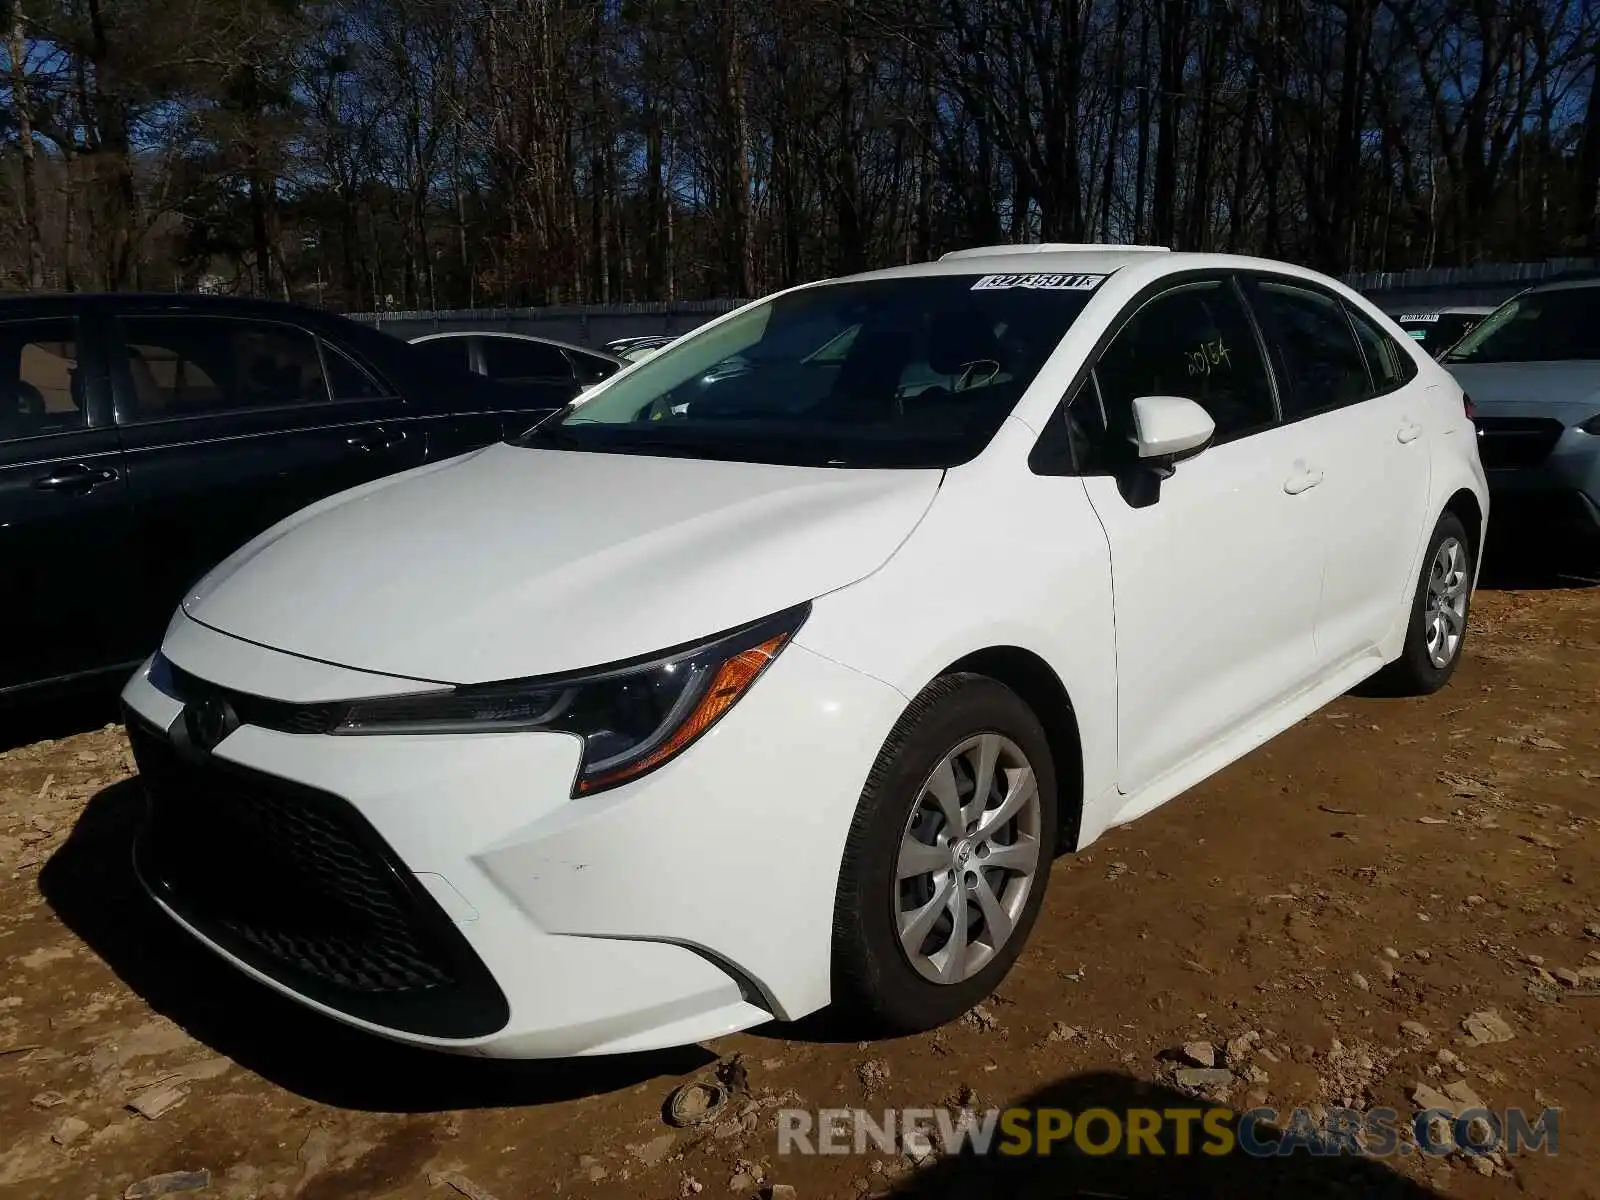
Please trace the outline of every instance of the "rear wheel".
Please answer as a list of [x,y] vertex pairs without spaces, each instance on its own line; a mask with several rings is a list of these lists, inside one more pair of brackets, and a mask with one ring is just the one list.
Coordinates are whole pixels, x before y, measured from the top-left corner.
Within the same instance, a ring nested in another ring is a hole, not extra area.
[[834,934],[834,1001],[845,1014],[886,1033],[929,1029],[957,1017],[996,988],[1016,959],[1033,925],[1048,880],[1056,837],[1055,775],[1046,736],[1035,714],[1014,692],[988,677],[960,673],[937,680],[908,708],[883,748],[864,789],[846,845],[836,903]]
[[1399,694],[1424,695],[1438,691],[1450,680],[1459,662],[1466,635],[1474,568],[1471,544],[1461,520],[1452,512],[1443,513],[1431,538],[1412,605],[1405,643],[1399,658],[1385,668],[1377,678],[1383,688]]

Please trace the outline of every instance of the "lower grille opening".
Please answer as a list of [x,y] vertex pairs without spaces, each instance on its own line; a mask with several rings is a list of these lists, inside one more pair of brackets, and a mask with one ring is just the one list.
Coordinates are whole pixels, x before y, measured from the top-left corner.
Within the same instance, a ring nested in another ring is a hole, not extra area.
[[1490,469],[1527,467],[1537,465],[1548,456],[1565,431],[1561,421],[1546,418],[1478,417],[1476,421],[1480,459],[1484,467]]
[[502,992],[451,921],[354,807],[339,797],[212,759],[198,764],[181,759],[166,739],[129,713],[129,733],[149,802],[149,818],[136,849],[140,873],[148,886],[199,931],[246,963],[309,998],[355,1017],[394,1029],[445,1038],[482,1036],[502,1028],[510,1013]]

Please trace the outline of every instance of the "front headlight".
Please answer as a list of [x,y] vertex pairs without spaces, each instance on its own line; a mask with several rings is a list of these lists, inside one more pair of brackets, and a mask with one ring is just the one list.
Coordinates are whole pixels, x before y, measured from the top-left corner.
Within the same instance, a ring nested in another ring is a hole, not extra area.
[[1583,432],[1593,435],[1600,435],[1600,414],[1596,414],[1578,426]]
[[806,604],[707,640],[640,659],[583,672],[455,688],[415,695],[352,701],[332,733],[347,735],[532,731],[562,732],[578,736],[585,746],[572,795],[586,795],[635,779],[675,757],[713,726],[746,692],[802,624],[811,607]]

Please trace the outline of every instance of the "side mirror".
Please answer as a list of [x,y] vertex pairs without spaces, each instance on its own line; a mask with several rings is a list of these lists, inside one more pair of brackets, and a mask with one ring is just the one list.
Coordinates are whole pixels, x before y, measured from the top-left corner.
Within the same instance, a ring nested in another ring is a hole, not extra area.
[[1133,400],[1132,411],[1134,433],[1131,439],[1138,458],[1118,475],[1118,486],[1125,500],[1134,508],[1148,507],[1159,501],[1162,481],[1173,475],[1175,463],[1202,453],[1215,435],[1215,423],[1209,414],[1193,400],[1176,396],[1144,396]]
[[1208,446],[1215,433],[1215,422],[1196,401],[1180,396],[1145,396],[1134,399],[1132,407],[1135,444],[1140,461],[1153,466],[1167,466],[1200,453]]

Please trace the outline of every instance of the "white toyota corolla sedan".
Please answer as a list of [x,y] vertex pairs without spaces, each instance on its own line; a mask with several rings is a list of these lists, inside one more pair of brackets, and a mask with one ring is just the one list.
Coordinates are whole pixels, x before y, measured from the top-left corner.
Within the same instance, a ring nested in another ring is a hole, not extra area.
[[745,306],[620,372],[520,439],[378,481],[312,505],[246,545],[195,586],[123,700],[151,810],[135,853],[142,880],[167,913],[241,971],[332,1017],[400,1041],[491,1056],[546,1058],[684,1044],[838,1004],[862,1030],[913,1031],[952,1019],[994,989],[1023,949],[1057,857],[1158,806],[1378,672],[1392,688],[1426,694],[1446,683],[1460,658],[1488,503],[1462,389],[1370,303],[1330,279],[1277,262],[1126,247],[1023,246],[964,251],[933,262],[803,286]]

